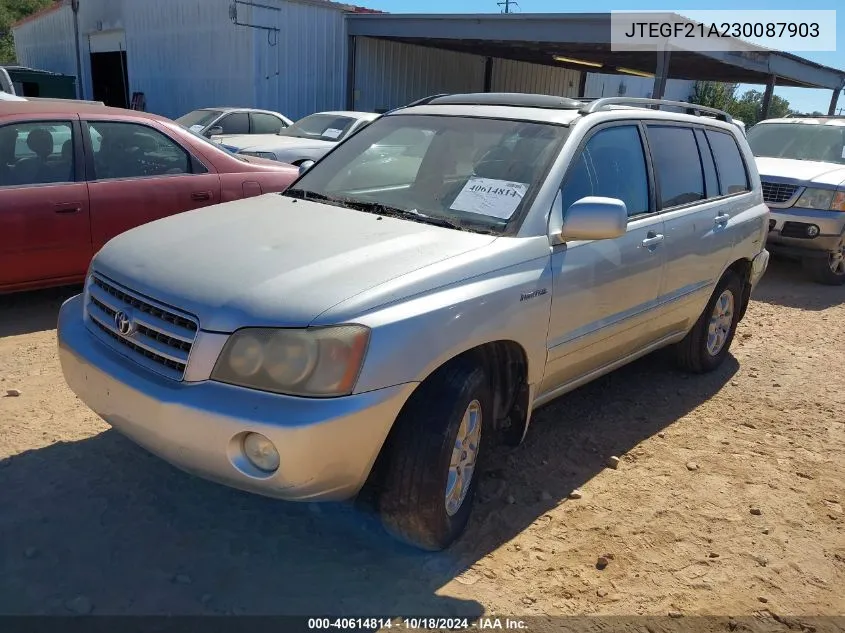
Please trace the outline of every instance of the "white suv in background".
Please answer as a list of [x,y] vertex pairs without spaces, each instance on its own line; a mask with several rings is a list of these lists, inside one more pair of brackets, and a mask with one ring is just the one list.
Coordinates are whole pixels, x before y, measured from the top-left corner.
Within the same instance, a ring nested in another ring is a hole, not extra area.
[[762,183],[764,199],[771,212],[767,245],[772,253],[800,259],[808,273],[818,282],[829,285],[842,285],[845,281],[845,117],[827,117],[770,119],[757,124],[748,131],[747,140],[755,156]]

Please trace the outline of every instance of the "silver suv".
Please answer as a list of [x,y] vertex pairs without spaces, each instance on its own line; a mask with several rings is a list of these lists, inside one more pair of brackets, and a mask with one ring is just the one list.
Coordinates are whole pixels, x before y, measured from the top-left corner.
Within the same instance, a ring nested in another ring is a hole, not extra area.
[[674,345],[680,365],[693,373],[714,370],[723,362],[752,290],[766,270],[768,216],[754,159],[740,130],[720,111],[668,112],[690,104],[618,98],[581,101],[538,95],[472,94],[433,97],[385,115],[340,144],[303,174],[286,193],[219,205],[153,222],[112,239],[94,258],[83,294],[69,300],[61,309],[58,333],[62,369],[72,390],[111,425],[152,452],[188,472],[244,490],[288,500],[341,500],[374,490],[383,523],[392,535],[433,551],[448,546],[466,526],[480,467],[493,442],[520,443],[536,407],[658,348]]
[[800,259],[807,272],[818,282],[830,285],[845,285],[845,117],[826,117],[770,119],[757,124],[748,131],[748,141],[754,154],[762,180],[764,199],[771,211],[768,244],[772,253]]

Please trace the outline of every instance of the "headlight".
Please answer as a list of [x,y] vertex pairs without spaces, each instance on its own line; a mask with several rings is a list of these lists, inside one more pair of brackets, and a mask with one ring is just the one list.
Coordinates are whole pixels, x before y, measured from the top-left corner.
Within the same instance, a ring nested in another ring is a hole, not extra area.
[[795,204],[795,207],[808,209],[845,211],[845,193],[827,189],[807,188]]
[[358,324],[331,327],[300,329],[245,328],[236,332],[228,339],[211,375],[213,380],[260,390],[291,395],[326,397],[347,395],[352,392],[363,362],[369,337],[369,329]]

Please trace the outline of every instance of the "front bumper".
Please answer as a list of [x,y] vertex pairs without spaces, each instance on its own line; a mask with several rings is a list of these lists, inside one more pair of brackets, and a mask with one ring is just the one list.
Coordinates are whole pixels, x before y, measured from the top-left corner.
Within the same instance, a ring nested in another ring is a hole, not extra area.
[[[66,382],[79,398],[114,428],[154,454],[185,471],[225,485],[266,496],[290,500],[343,500],[354,496],[363,485],[397,415],[417,384],[406,384],[341,398],[313,399],[276,395],[210,381],[194,383],[179,382],[153,373],[105,345],[88,331],[84,323],[82,294],[65,301],[59,314],[58,333],[59,356]],[[281,456],[279,470],[269,475],[252,468],[242,455],[242,436],[248,432],[261,433],[274,443]]]
[[[845,228],[845,213],[836,211],[827,211],[808,209],[800,209],[792,207],[784,209],[770,208],[770,216],[773,224],[767,238],[767,247],[773,253],[802,257],[826,257],[828,253],[836,249]],[[801,230],[810,225],[815,225],[819,231],[815,237],[810,238]]]

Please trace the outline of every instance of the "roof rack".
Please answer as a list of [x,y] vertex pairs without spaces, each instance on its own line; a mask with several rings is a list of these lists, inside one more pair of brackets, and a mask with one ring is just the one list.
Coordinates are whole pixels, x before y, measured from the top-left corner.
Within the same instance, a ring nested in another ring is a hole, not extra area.
[[[463,94],[438,95],[426,102],[431,105],[478,105],[524,107],[551,109],[575,110],[584,105],[582,101],[564,97],[546,95],[515,93],[469,93]],[[423,105],[417,103],[413,105]]]
[[656,110],[665,107],[681,108],[685,113],[698,116],[711,115],[720,121],[732,122],[732,118],[728,113],[717,109],[686,102],[634,97],[607,97],[593,100],[588,103],[583,103],[579,109],[579,114],[590,114],[607,108],[611,106],[657,106]]

